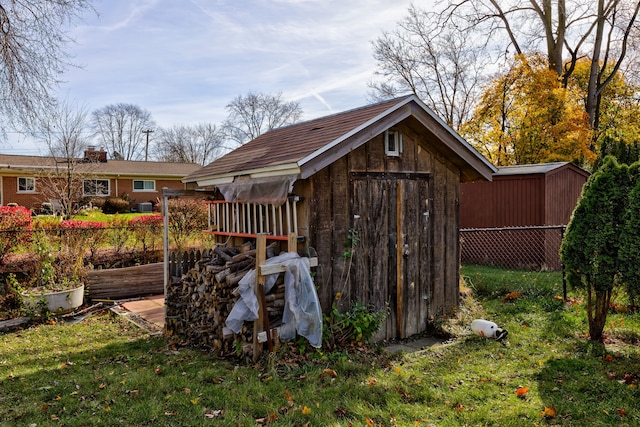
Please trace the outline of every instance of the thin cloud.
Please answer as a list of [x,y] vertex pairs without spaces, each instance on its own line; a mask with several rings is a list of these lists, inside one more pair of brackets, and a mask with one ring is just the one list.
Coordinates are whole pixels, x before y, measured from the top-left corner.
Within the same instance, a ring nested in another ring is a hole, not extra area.
[[197,0],[177,2],[173,0],[93,0],[100,17],[91,16],[71,34],[78,43],[70,46],[74,61],[83,65],[82,69],[69,69],[58,94],[86,103],[90,111],[117,102],[132,103],[150,111],[158,126],[169,127],[177,123],[187,124],[204,122],[219,123],[227,117],[226,106],[234,97],[252,91],[282,94],[284,99],[301,102],[305,120],[366,104],[369,90],[367,84],[373,76],[375,64],[370,43],[384,31],[393,28],[406,14],[411,0]]

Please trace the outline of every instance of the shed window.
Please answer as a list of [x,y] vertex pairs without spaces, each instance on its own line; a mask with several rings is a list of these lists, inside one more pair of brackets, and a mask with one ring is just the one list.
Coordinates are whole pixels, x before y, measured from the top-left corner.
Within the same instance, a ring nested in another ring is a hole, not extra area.
[[35,192],[35,178],[31,177],[19,177],[18,180],[18,193]]
[[133,190],[136,191],[155,191],[155,181],[153,180],[134,180],[133,183]]
[[110,181],[107,179],[87,179],[83,181],[83,192],[84,196],[108,196],[110,193]]
[[391,156],[399,156],[402,151],[402,137],[399,131],[387,130],[384,135],[385,151],[386,155]]

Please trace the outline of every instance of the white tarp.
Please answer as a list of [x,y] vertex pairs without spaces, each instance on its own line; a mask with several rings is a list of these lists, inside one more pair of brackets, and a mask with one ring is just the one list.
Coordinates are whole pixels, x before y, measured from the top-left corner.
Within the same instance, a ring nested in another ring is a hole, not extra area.
[[286,175],[284,176],[277,176],[254,178],[247,176],[236,176],[233,182],[225,184],[217,184],[217,187],[223,195],[227,202],[249,203],[281,205],[287,200],[288,195],[292,190],[293,185],[297,178],[297,175]]
[[[320,304],[310,272],[309,260],[305,257],[300,257],[296,252],[289,252],[266,260],[265,264],[283,264],[286,268],[284,277],[285,291],[285,304],[282,322],[282,326],[278,328],[280,339],[289,340],[295,339],[296,333],[306,338],[314,348],[320,348],[322,341],[322,314]],[[226,319],[226,327],[235,333],[239,333],[245,321],[255,321],[258,317],[259,303],[254,291],[256,274],[255,268],[245,275],[239,283],[240,298],[236,303]],[[265,293],[269,292],[275,284],[278,274],[267,275],[265,281]]]

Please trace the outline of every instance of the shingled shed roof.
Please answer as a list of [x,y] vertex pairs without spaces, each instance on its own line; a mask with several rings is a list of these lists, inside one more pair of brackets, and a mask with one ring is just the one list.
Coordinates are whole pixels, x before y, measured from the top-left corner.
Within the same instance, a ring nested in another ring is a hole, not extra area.
[[433,137],[434,147],[461,170],[463,181],[482,179],[490,180],[495,168],[483,157],[421,102],[417,97],[411,95],[284,127],[267,132],[184,178],[182,182],[196,182],[201,187],[232,182],[237,175],[254,177],[280,175],[294,175],[298,178],[307,178],[386,130],[404,120],[418,133],[430,133]]

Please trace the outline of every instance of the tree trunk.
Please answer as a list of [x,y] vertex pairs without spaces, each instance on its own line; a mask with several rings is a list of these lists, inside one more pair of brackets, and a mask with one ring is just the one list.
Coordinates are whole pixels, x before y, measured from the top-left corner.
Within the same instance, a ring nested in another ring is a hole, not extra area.
[[[611,290],[597,290],[593,291],[589,288],[588,295],[588,299],[587,308],[589,324],[589,332],[590,340],[602,343],[603,341],[603,333],[611,300],[612,292]],[[592,298],[593,293],[595,293],[595,302]]]

